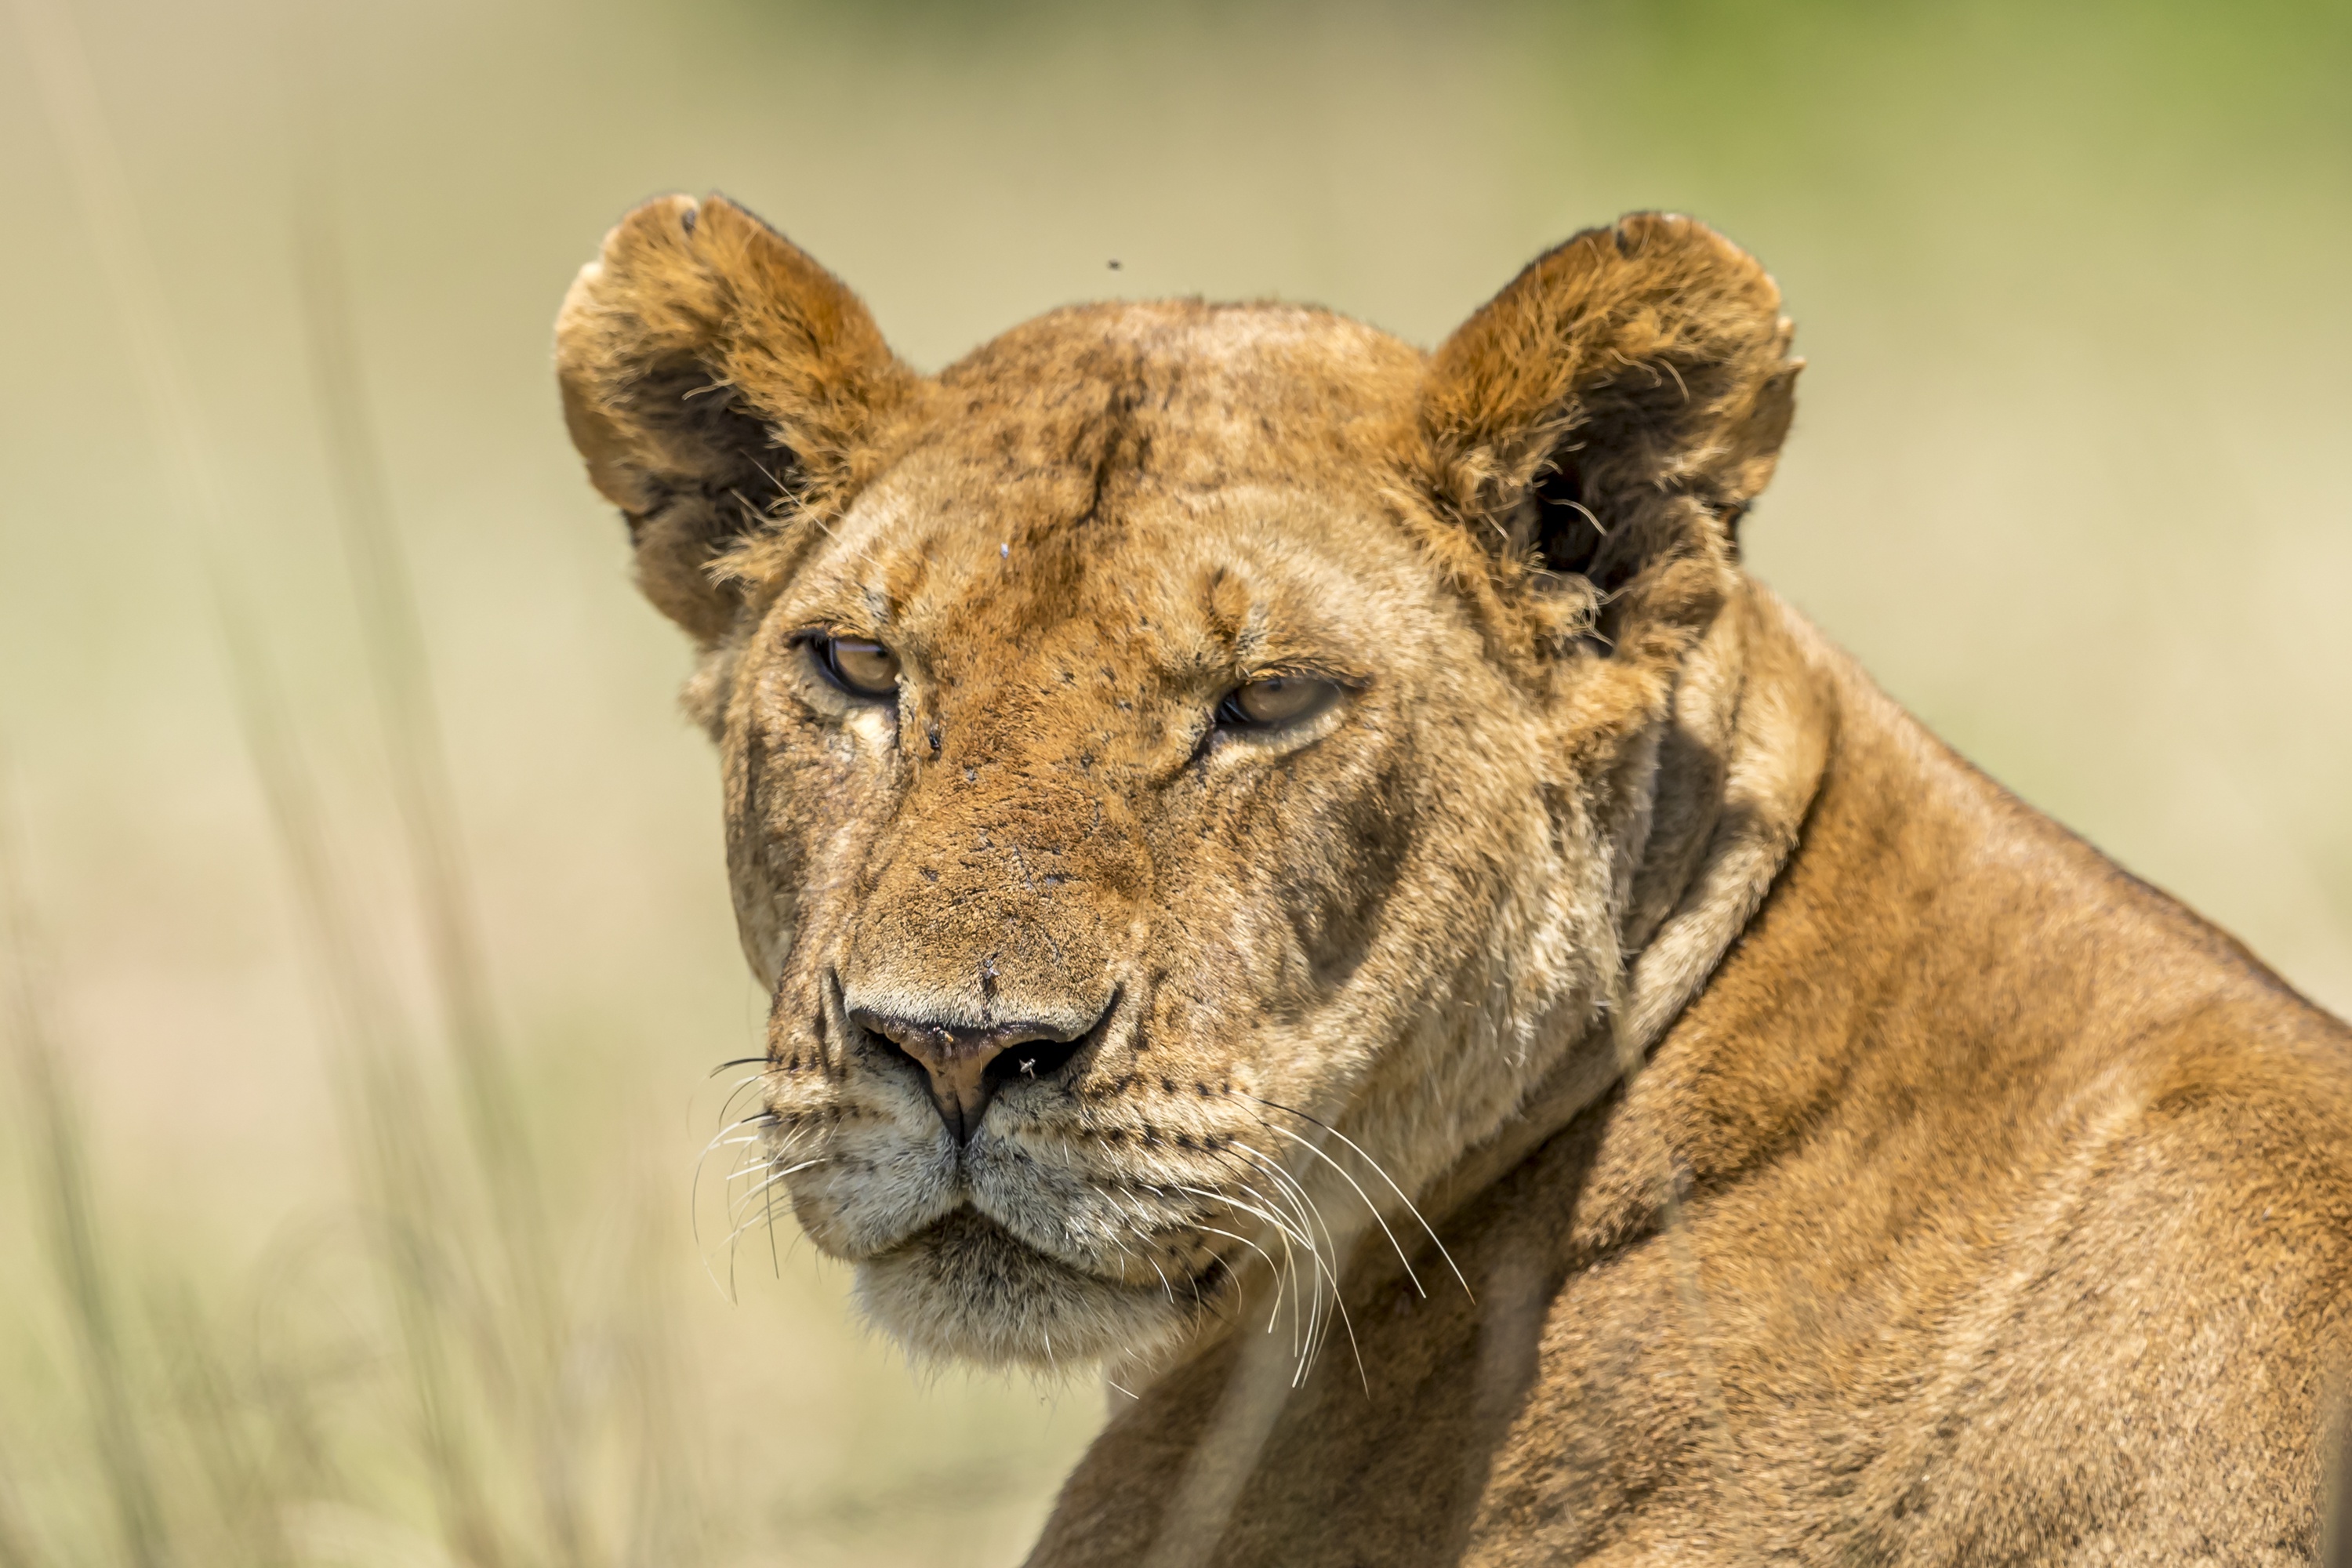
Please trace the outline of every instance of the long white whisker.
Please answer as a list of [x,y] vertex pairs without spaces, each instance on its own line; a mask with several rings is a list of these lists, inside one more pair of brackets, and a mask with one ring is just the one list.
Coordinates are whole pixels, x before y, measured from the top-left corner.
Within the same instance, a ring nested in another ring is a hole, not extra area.
[[[1297,1244],[1314,1259],[1316,1274],[1312,1310],[1306,1326],[1307,1348],[1294,1372],[1293,1386],[1297,1386],[1310,1368],[1321,1343],[1328,1338],[1331,1318],[1323,1311],[1322,1299],[1327,1284],[1336,1306],[1340,1299],[1336,1241],[1320,1214],[1319,1207],[1295,1179],[1261,1153],[1236,1141],[1233,1147],[1251,1155],[1274,1179],[1276,1189],[1296,1216]],[[1244,1181],[1237,1184],[1262,1203],[1271,1205],[1265,1195]],[[1269,1214],[1262,1215],[1287,1234],[1292,1234],[1278,1216]],[[1323,1238],[1319,1245],[1315,1237],[1318,1228]]]
[[[1315,1206],[1301,1184],[1276,1163],[1250,1146],[1234,1140],[1231,1142],[1233,1148],[1247,1155],[1261,1173],[1270,1178],[1282,1200],[1292,1213],[1302,1229],[1311,1229],[1314,1222],[1309,1214]],[[1244,1184],[1247,1191],[1256,1192]]]
[[1243,1185],[1259,1200],[1257,1205],[1244,1202],[1228,1194],[1184,1185],[1178,1186],[1174,1190],[1207,1200],[1223,1207],[1235,1209],[1255,1215],[1296,1240],[1298,1245],[1312,1253],[1316,1250],[1313,1238],[1302,1229],[1294,1229],[1291,1223],[1267,1206],[1259,1206],[1267,1203],[1264,1196]]
[[[735,1285],[736,1241],[751,1226],[763,1221],[772,1226],[772,1203],[768,1205],[760,1219],[738,1220],[754,1200],[787,1176],[822,1163],[829,1156],[822,1154],[781,1169],[772,1169],[768,1179],[731,1203],[728,1215],[731,1227],[728,1235],[708,1250],[699,1245],[698,1203],[690,1217],[690,1227],[708,1278],[731,1301],[740,1299]],[[728,1253],[730,1268],[727,1281],[721,1282],[712,1263],[716,1255],[723,1247]],[[780,1275],[781,1259],[772,1259]],[[787,1147],[797,1137],[786,1139]]]
[[[1298,1181],[1278,1164],[1253,1148],[1235,1141],[1232,1146],[1252,1157],[1258,1169],[1269,1178],[1296,1218],[1297,1228],[1307,1237],[1304,1244],[1311,1250],[1328,1253],[1335,1264],[1339,1262],[1337,1242],[1313,1197]],[[1248,1183],[1235,1178],[1237,1184],[1265,1203],[1265,1195]],[[1323,1240],[1319,1247],[1312,1237],[1318,1230]]]
[[712,1151],[721,1146],[728,1134],[758,1123],[772,1128],[778,1123],[772,1114],[764,1111],[754,1117],[743,1119],[722,1127],[698,1153],[693,1165],[689,1186],[689,1217],[690,1230],[698,1248],[699,1245],[698,1217],[698,1194],[699,1180],[705,1164]]
[[772,1181],[762,1184],[761,1190],[764,1194],[764,1222],[771,1250],[772,1278],[781,1280],[781,1259],[776,1246],[773,1207],[773,1198],[776,1183]]
[[1196,1228],[1207,1233],[1222,1236],[1237,1242],[1256,1253],[1265,1261],[1276,1279],[1277,1293],[1266,1329],[1271,1333],[1278,1321],[1284,1275],[1284,1271],[1261,1247],[1248,1238],[1204,1223],[1196,1223]]
[[[1324,1279],[1329,1270],[1310,1232],[1303,1229],[1296,1233],[1275,1213],[1237,1201],[1231,1194],[1204,1193],[1198,1189],[1179,1187],[1179,1191],[1190,1192],[1226,1207],[1248,1213],[1273,1226],[1282,1239],[1292,1289],[1294,1356],[1310,1358],[1321,1320],[1321,1301]],[[1312,1292],[1299,1274],[1296,1257],[1303,1250],[1313,1262]],[[1278,1296],[1275,1308],[1278,1314],[1280,1301]]]
[[[1309,1121],[1321,1127],[1346,1145],[1368,1164],[1374,1173],[1396,1194],[1415,1221],[1430,1238],[1470,1300],[1475,1302],[1475,1297],[1462,1272],[1431,1226],[1412,1201],[1388,1174],[1381,1164],[1345,1134],[1305,1113],[1260,1098],[1257,1102]],[[1337,1168],[1337,1163],[1329,1160],[1329,1156],[1311,1143],[1305,1145]],[[1274,1123],[1261,1123],[1273,1128]]]
[[1261,1124],[1270,1131],[1286,1136],[1323,1160],[1354,1189],[1368,1211],[1390,1241],[1417,1293],[1425,1300],[1427,1294],[1402,1247],[1381,1215],[1378,1207],[1348,1172],[1310,1141],[1276,1124],[1261,1121]]
[[[1368,1376],[1363,1370],[1360,1354],[1344,1303],[1343,1287],[1339,1271],[1344,1262],[1338,1241],[1314,1196],[1302,1182],[1275,1162],[1248,1145],[1236,1142],[1236,1146],[1255,1158],[1274,1180],[1276,1186],[1302,1214],[1302,1222],[1320,1231],[1324,1242],[1321,1249],[1330,1257],[1330,1266],[1325,1271],[1337,1320],[1345,1327],[1362,1379],[1369,1393]],[[1320,1353],[1321,1342],[1328,1342],[1334,1314],[1325,1315],[1322,1337],[1297,1375],[1302,1380]]]
[[[1293,1355],[1297,1355],[1302,1330],[1306,1321],[1306,1283],[1300,1277],[1297,1260],[1297,1248],[1288,1231],[1277,1226],[1276,1229],[1285,1254],[1284,1268],[1289,1288],[1293,1320]],[[1270,1332],[1278,1318],[1282,1299],[1278,1286],[1278,1292],[1274,1305],[1275,1318],[1270,1320],[1268,1327]]]
[[755,1084],[764,1082],[768,1076],[768,1071],[764,1069],[761,1072],[749,1075],[731,1085],[722,1101],[719,1113],[722,1119],[730,1115],[736,1100],[749,1088]]
[[[1145,1259],[1158,1276],[1161,1279],[1163,1289],[1172,1309],[1176,1305],[1171,1283],[1157,1260],[1147,1254]],[[1139,1239],[1150,1240],[1139,1233]]]
[[755,1173],[783,1159],[789,1159],[794,1146],[803,1141],[803,1134],[794,1133],[781,1139],[763,1137],[737,1141],[743,1146],[765,1149],[766,1152],[760,1158],[744,1160],[724,1179],[730,1184]]
[[[1279,1190],[1295,1205],[1303,1204],[1323,1233],[1335,1256],[1339,1246],[1312,1195],[1298,1180],[1272,1157],[1235,1139],[1230,1145],[1249,1157],[1252,1163],[1270,1175]],[[1369,1397],[1369,1376],[1362,1359],[1360,1342],[1353,1331],[1351,1316],[1346,1310],[1341,1285],[1335,1276],[1332,1281],[1333,1301],[1339,1321],[1350,1342],[1351,1355],[1359,1368],[1360,1381]],[[1256,1191],[1243,1184],[1247,1191]]]
[[1237,1201],[1229,1194],[1216,1194],[1188,1186],[1178,1189],[1258,1216],[1292,1238],[1314,1261],[1319,1284],[1328,1279],[1336,1290],[1336,1248],[1327,1226],[1323,1227],[1323,1245],[1318,1243],[1311,1228],[1320,1216],[1312,1219],[1301,1213],[1295,1225],[1273,1211],[1272,1200],[1245,1182],[1236,1181],[1235,1184],[1258,1201],[1256,1205]]
[[1294,1256],[1289,1246],[1293,1238],[1313,1261],[1315,1287],[1303,1332],[1309,1361],[1318,1339],[1318,1323],[1322,1322],[1321,1333],[1328,1337],[1328,1321],[1323,1318],[1321,1305],[1323,1289],[1328,1281],[1337,1299],[1337,1279],[1323,1248],[1318,1247],[1310,1234],[1293,1232],[1288,1225],[1270,1209],[1241,1202],[1228,1194],[1219,1194],[1188,1186],[1176,1189],[1210,1200],[1224,1207],[1253,1215],[1271,1225],[1285,1237],[1286,1257]]
[[[1248,1156],[1255,1167],[1269,1178],[1303,1228],[1318,1228],[1336,1254],[1337,1247],[1328,1224],[1324,1223],[1319,1207],[1302,1183],[1277,1162],[1251,1146],[1234,1140],[1231,1147]],[[1244,1183],[1245,1190],[1255,1192]]]
[[[768,1187],[792,1174],[823,1163],[827,1156],[821,1155],[778,1172],[760,1191],[764,1191]],[[762,1221],[759,1217],[742,1220],[719,1245],[727,1246]],[[743,1207],[748,1207],[751,1200],[758,1195],[756,1192],[747,1195],[740,1201]]]
[[783,1167],[772,1169],[759,1185],[736,1197],[730,1209],[730,1219],[740,1215],[759,1197],[792,1175],[823,1162],[825,1156],[818,1156]]

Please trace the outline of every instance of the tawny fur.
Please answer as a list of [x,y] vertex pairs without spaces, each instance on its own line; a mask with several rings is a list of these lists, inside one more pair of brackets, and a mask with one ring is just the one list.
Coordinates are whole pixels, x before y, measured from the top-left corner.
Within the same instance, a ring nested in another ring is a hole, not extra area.
[[[1542,257],[1431,356],[1321,310],[1185,302],[1077,307],[1026,323],[934,378],[904,367],[848,290],[740,207],[670,197],[631,214],[572,291],[557,335],[567,417],[597,485],[628,515],[643,586],[702,649],[687,700],[722,751],[730,873],[747,956],[774,996],[757,1137],[807,1234],[857,1268],[865,1309],[918,1354],[1111,1373],[1122,1394],[1033,1553],[1033,1563],[2133,1563],[2309,1562],[2352,1269],[2352,1037],[2222,936],[1954,759],[1738,564],[1738,528],[1787,434],[1796,368],[1772,280],[1736,247],[1686,218],[1634,216]],[[1066,1067],[1009,1081],[961,1148],[902,1055],[851,1021],[861,1009],[982,1028],[1017,1018],[1086,1036]],[[1337,705],[1288,731],[1214,728],[1223,695],[1269,673],[1332,679]],[[807,644],[823,634],[879,641],[902,663],[896,702],[860,703],[822,679]]]

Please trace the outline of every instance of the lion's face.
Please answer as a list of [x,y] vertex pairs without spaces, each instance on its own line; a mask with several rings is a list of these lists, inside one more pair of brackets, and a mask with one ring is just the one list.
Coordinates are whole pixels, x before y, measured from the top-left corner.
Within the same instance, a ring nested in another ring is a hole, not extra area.
[[657,202],[623,225],[568,303],[560,346],[573,429],[602,487],[629,512],[647,591],[705,642],[693,698],[723,748],[731,876],[747,953],[772,990],[761,1165],[820,1248],[857,1263],[867,1309],[919,1351],[1043,1364],[1146,1353],[1225,1311],[1254,1279],[1284,1275],[1308,1339],[1348,1238],[1504,1121],[1605,999],[1622,952],[1657,721],[1729,566],[1723,522],[1760,482],[1786,416],[1780,330],[1768,293],[1746,310],[1761,369],[1709,387],[1726,356],[1666,361],[1705,405],[1715,451],[1661,485],[1649,450],[1636,494],[1600,458],[1561,462],[1574,432],[1606,426],[1598,382],[1528,392],[1482,361],[1456,372],[1341,318],[1292,308],[1146,305],[1066,310],[1018,330],[930,382],[898,367],[845,290],[735,207]]
[[[820,1247],[863,1263],[872,1309],[920,1342],[994,1356],[1085,1355],[1156,1337],[1216,1296],[1273,1211],[1318,1121],[1338,1120],[1423,1031],[1461,1037],[1469,1020],[1428,1016],[1475,979],[1513,905],[1503,865],[1549,858],[1529,700],[1484,654],[1471,614],[1440,585],[1378,491],[1376,453],[1350,424],[1393,422],[1414,364],[1351,327],[1298,312],[1143,309],[1078,314],[1032,331],[1047,356],[1115,342],[1130,379],[991,384],[985,363],[950,379],[976,388],[853,503],[767,609],[733,670],[724,737],[739,899],[775,993],[769,1101],[796,1213]],[[1360,360],[1358,387],[1334,376],[1304,396],[1265,363],[1277,350]],[[1279,425],[1229,426],[1214,411],[1254,395],[1283,401]],[[1353,447],[1360,465],[1316,459]]]

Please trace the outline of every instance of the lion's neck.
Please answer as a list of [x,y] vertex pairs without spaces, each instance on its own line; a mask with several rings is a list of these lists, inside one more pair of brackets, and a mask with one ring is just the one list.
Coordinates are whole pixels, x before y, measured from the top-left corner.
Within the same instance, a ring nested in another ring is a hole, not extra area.
[[1638,852],[1624,900],[1621,935],[1627,958],[1620,991],[1558,1068],[1528,1096],[1519,1115],[1463,1158],[1431,1191],[1423,1207],[1433,1220],[1457,1208],[1500,1177],[1634,1069],[1705,984],[1751,919],[1791,852],[1822,781],[1836,727],[1836,700],[1818,635],[1762,585],[1747,581],[1685,666],[1660,743]]

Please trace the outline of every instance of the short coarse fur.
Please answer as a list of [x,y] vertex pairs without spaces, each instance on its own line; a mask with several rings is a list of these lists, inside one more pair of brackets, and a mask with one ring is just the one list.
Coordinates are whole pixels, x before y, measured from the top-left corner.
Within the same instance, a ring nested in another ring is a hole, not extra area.
[[[903,366],[847,289],[739,206],[673,196],[625,219],[565,302],[557,347],[568,421],[598,486],[629,515],[641,583],[702,651],[687,700],[721,748],[731,879],[746,954],[772,994],[758,1165],[823,1250],[857,1264],[865,1310],[917,1353],[1057,1368],[1103,1363],[1123,1393],[1032,1555],[1034,1563],[2306,1563],[2352,1266],[2352,1037],[2224,937],[1960,763],[1738,564],[1738,529],[1788,432],[1797,366],[1770,278],[1702,225],[1648,214],[1579,236],[1535,262],[1431,356],[1319,310],[1175,302],[1074,307],[1017,328],[934,378]],[[895,1040],[1043,1040],[966,1124],[933,1109],[939,1081]],[[1236,689],[1279,676],[1329,694],[1297,723],[1255,727],[1223,717]],[[823,649],[844,638],[888,650],[898,684],[877,700],[828,676]]]

